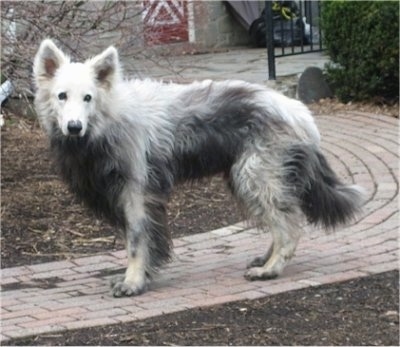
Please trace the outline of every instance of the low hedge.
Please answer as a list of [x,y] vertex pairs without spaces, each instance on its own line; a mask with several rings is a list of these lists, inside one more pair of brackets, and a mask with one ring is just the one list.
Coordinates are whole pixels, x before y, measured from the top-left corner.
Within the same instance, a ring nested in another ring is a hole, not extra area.
[[322,1],[321,23],[324,35],[324,43],[331,60],[327,67],[327,78],[336,94],[342,101],[357,100],[383,100],[388,101],[398,100],[399,94],[399,2],[395,1]]

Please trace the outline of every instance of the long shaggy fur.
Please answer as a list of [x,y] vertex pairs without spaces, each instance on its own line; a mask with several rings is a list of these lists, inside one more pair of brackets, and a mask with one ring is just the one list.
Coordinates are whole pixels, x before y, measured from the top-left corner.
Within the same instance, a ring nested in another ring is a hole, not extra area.
[[240,81],[213,82],[209,80],[185,85],[168,84],[147,80],[122,80],[117,51],[111,47],[99,55],[83,63],[74,63],[49,40],[44,40],[34,61],[34,74],[37,90],[35,101],[40,121],[50,138],[51,148],[63,178],[75,194],[99,215],[106,218],[123,232],[127,241],[128,265],[126,276],[114,284],[113,294],[117,296],[138,294],[144,290],[147,279],[170,258],[171,240],[166,227],[166,203],[174,184],[222,173],[235,196],[253,220],[273,233],[274,243],[267,255],[258,259],[246,275],[250,279],[270,278],[280,273],[286,261],[292,256],[298,240],[297,234],[302,214],[312,223],[332,228],[349,221],[361,206],[360,191],[357,187],[342,185],[319,149],[319,133],[311,115],[304,105],[266,88]]
[[316,225],[320,224],[327,229],[334,228],[351,220],[359,210],[361,203],[362,191],[356,186],[347,186],[341,183],[329,165],[325,158],[315,145],[294,145],[288,149],[284,163],[287,173],[286,178],[287,184],[295,189],[295,196],[298,198],[301,209],[306,216],[309,222]]

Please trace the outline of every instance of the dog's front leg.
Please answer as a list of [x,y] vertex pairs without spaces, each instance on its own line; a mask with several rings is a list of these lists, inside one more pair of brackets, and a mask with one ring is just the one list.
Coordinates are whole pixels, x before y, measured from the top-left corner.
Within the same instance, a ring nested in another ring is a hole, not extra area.
[[[147,280],[146,271],[148,260],[148,248],[146,242],[146,238],[142,231],[132,229],[128,231],[127,244],[127,254],[128,262],[126,271],[124,276],[119,276],[113,279],[112,284],[112,293],[114,297],[129,296],[138,295],[144,292],[147,286]],[[139,233],[139,235],[135,234]]]
[[128,263],[125,275],[116,277],[112,282],[112,293],[114,297],[131,296],[141,294],[146,290],[147,284],[147,278],[146,271],[148,267],[149,260],[148,237],[146,234],[146,223],[148,223],[148,219],[145,212],[142,195],[132,194],[124,205],[126,218],[126,243]]

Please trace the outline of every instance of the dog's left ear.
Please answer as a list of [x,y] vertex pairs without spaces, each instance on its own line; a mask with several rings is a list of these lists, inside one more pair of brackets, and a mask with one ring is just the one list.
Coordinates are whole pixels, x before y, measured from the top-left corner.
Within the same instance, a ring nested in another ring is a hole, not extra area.
[[89,60],[89,64],[93,67],[95,74],[96,79],[100,84],[106,88],[110,88],[113,84],[115,80],[119,77],[120,70],[118,53],[115,47],[111,46],[103,52],[97,56]]

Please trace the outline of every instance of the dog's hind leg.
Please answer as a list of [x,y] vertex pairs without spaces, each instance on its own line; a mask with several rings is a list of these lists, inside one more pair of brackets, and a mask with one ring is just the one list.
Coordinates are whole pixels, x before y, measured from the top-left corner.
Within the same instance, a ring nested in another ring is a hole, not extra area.
[[275,278],[281,274],[286,265],[293,256],[297,246],[300,234],[298,230],[293,228],[282,219],[278,224],[270,225],[270,230],[273,237],[273,243],[266,255],[261,256],[254,259],[244,276],[249,280],[256,280],[271,279]]
[[273,238],[273,242],[267,253],[254,259],[248,267],[245,277],[250,280],[275,278],[282,272],[285,266],[294,254],[300,235],[300,227],[298,222],[300,213],[297,201],[283,183],[284,173],[278,156],[270,155],[266,158],[258,152],[245,154],[232,168],[231,175],[231,182],[234,194],[242,204],[251,218],[260,226],[271,232]]

